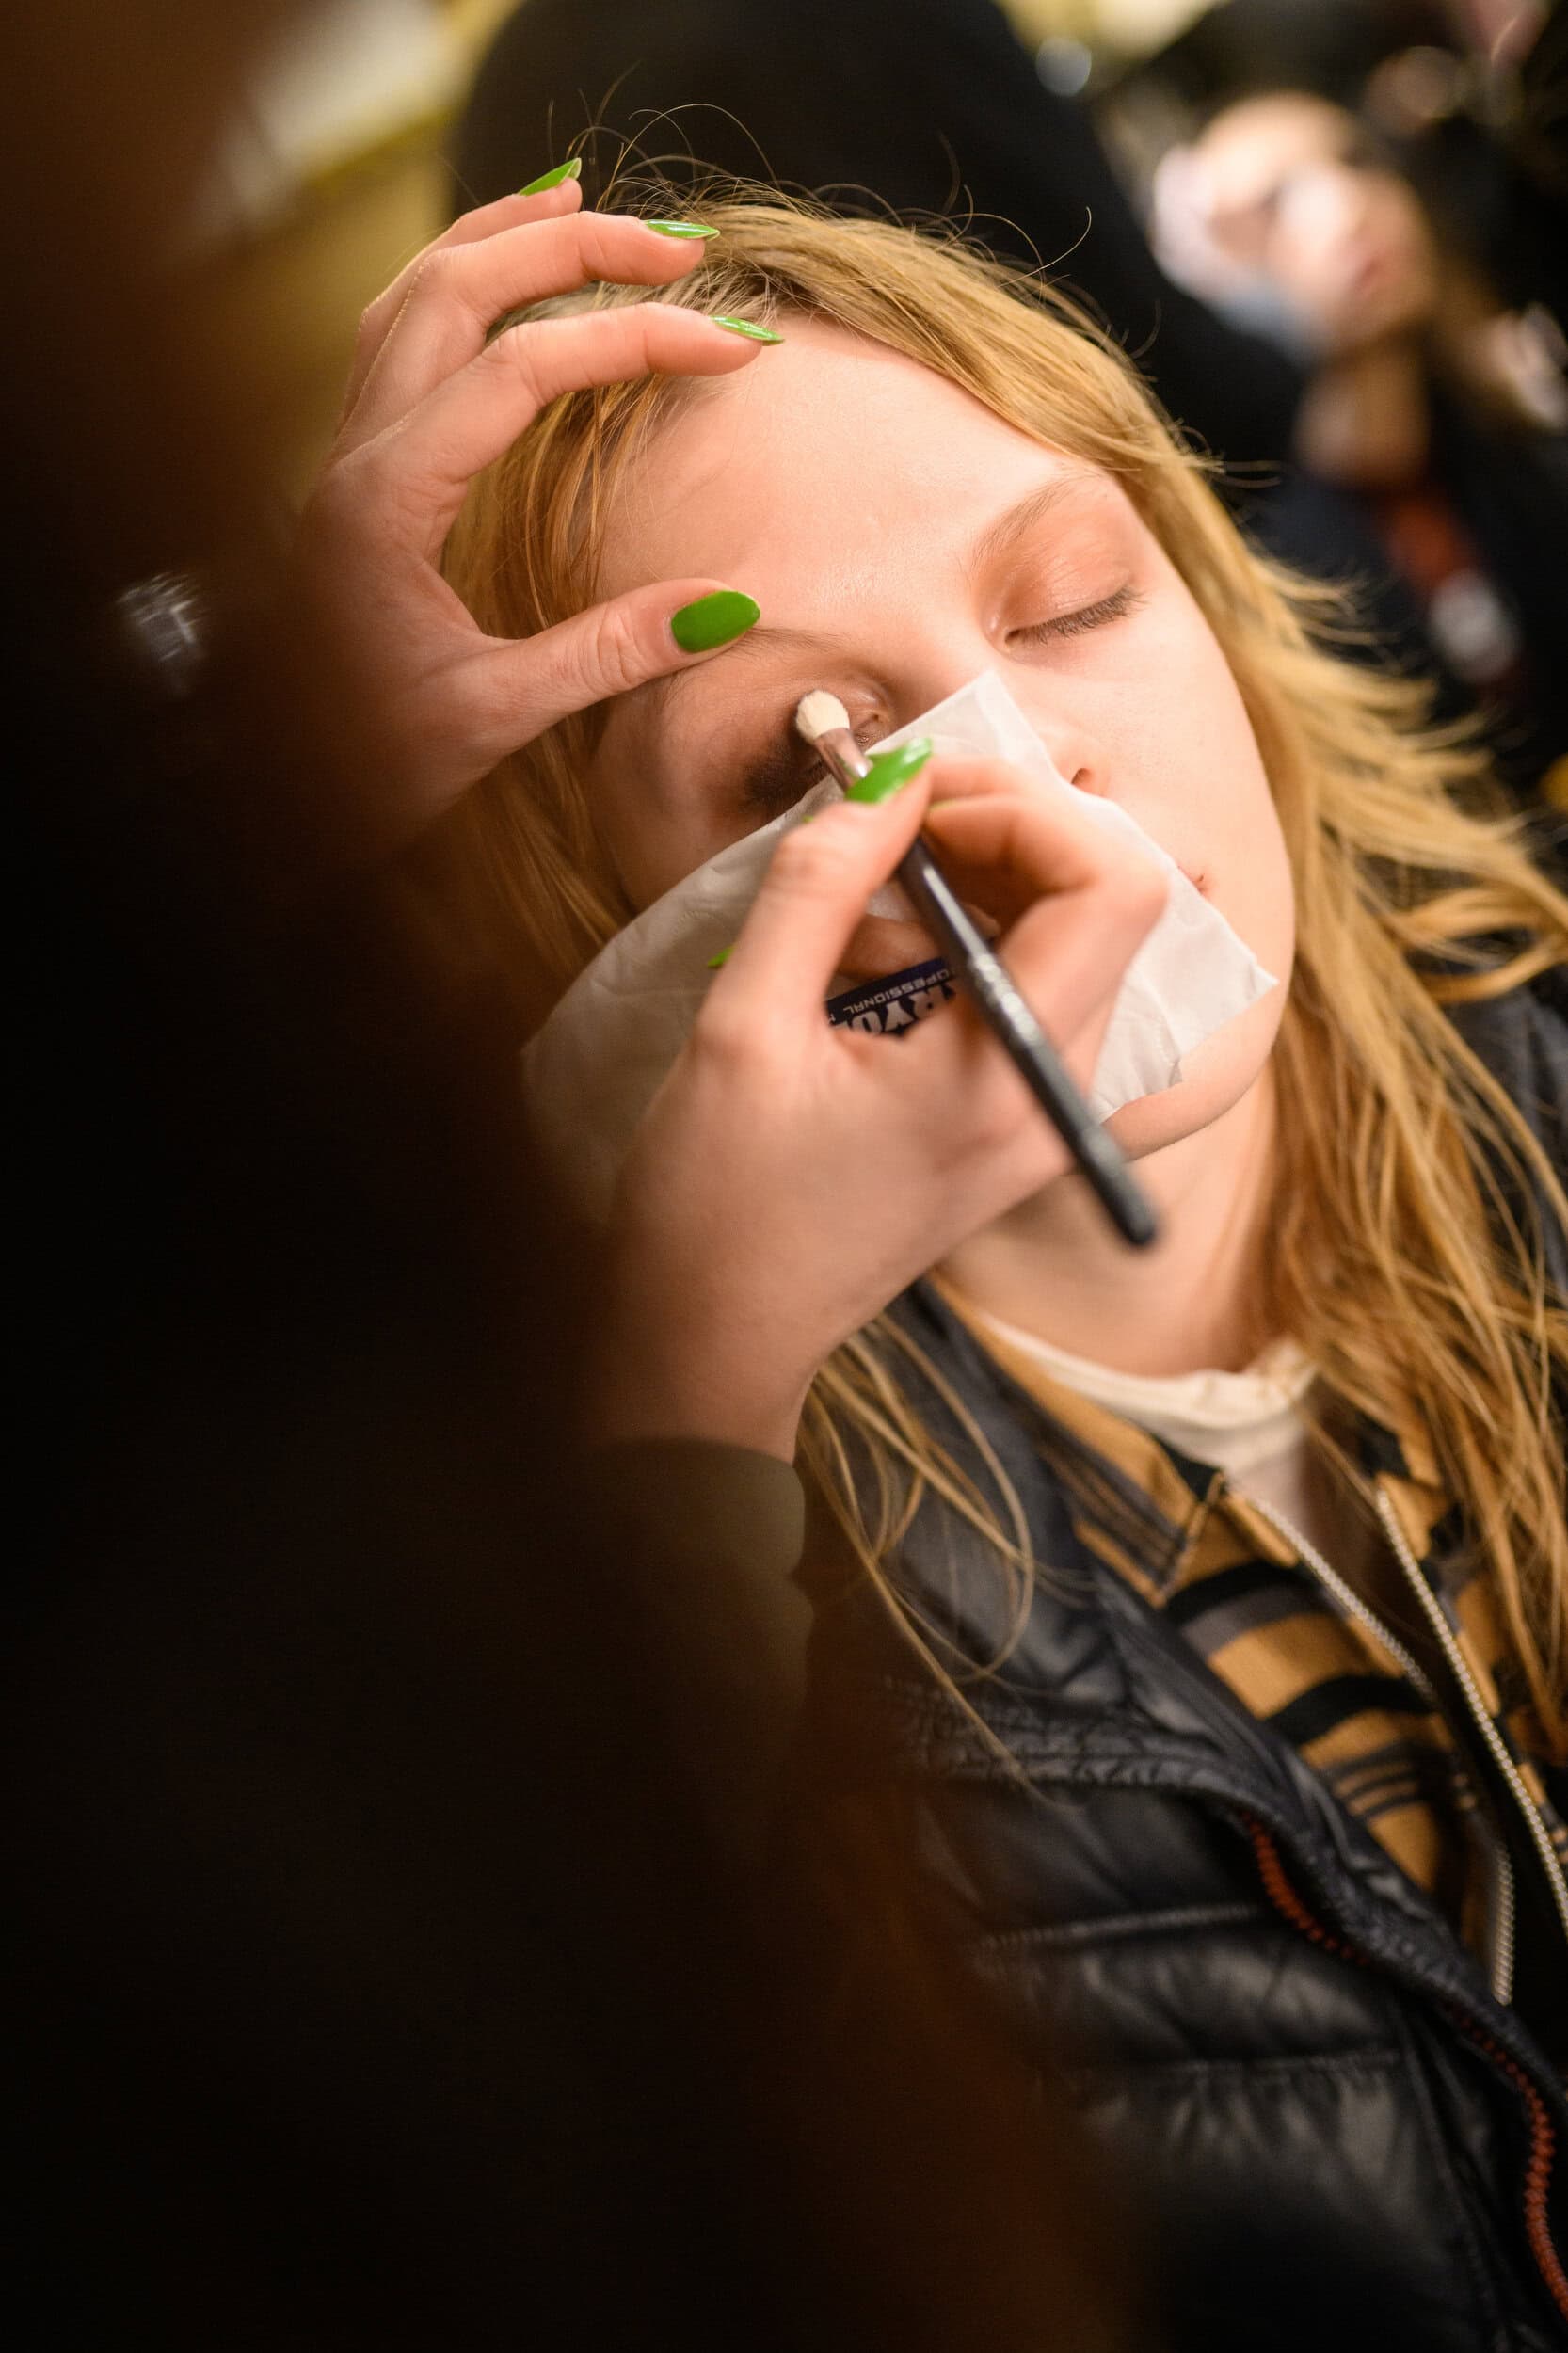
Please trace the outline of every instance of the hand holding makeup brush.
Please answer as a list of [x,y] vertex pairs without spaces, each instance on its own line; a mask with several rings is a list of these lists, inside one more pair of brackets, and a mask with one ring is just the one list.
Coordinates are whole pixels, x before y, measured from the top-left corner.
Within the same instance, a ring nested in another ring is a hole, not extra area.
[[[924,841],[918,837],[899,862],[898,876],[929,930],[956,984],[974,1005],[1061,1136],[1117,1232],[1128,1241],[1144,1247],[1156,1239],[1156,1221],[1119,1152],[1092,1113],[1011,974]],[[917,747],[909,744],[871,762],[859,753],[844,706],[829,693],[818,689],[803,697],[794,715],[797,730],[822,756],[849,799],[884,798],[894,777],[911,765]]]
[[645,1117],[622,1173],[610,1248],[607,1309],[590,1412],[600,1436],[707,1438],[792,1458],[799,1415],[808,1385],[831,1351],[963,1241],[1074,1168],[1073,1156],[976,1012],[962,1000],[893,1044],[825,1023],[822,1001],[872,892],[890,877],[922,829],[964,888],[1010,916],[999,946],[1079,1086],[1087,1083],[1123,974],[1166,902],[1164,876],[1070,807],[1045,806],[999,760],[936,759],[882,803],[835,805],[781,840],[763,887],[682,1052]]

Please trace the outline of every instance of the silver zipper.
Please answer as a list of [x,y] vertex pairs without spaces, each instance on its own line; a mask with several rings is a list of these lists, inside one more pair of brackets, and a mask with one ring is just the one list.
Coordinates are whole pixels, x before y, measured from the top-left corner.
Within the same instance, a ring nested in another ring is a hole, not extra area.
[[[1443,1713],[1438,1693],[1411,1652],[1303,1532],[1272,1505],[1238,1487],[1235,1493],[1289,1543],[1341,1612],[1368,1628],[1437,1714]],[[1478,1805],[1475,1820],[1491,1865],[1488,1909],[1488,1977],[1494,1998],[1504,2008],[1511,2003],[1514,1969],[1516,1904],[1512,1865],[1503,1840],[1490,1831]],[[1429,1618],[1437,1609],[1440,1642],[1494,1756],[1500,1749],[1512,1790],[1533,1821],[1535,1816],[1528,1795],[1484,1709],[1471,1677],[1396,1521],[1391,1523],[1381,1486],[1376,1499],[1381,1522],[1407,1580],[1415,1580]],[[1563,1910],[1564,1927],[1568,1933],[1568,1910]]]
[[1379,1485],[1376,1506],[1389,1542],[1471,1711],[1472,1719],[1517,1806],[1546,1879],[1564,1940],[1568,1942],[1568,1883],[1544,1820],[1483,1701],[1437,1598],[1422,1573],[1384,1490]]
[[1249,1507],[1266,1520],[1300,1552],[1304,1561],[1343,1611],[1371,1631],[1433,1708],[1440,1707],[1437,1692],[1412,1654],[1339,1573],[1335,1570],[1314,1545],[1273,1506],[1240,1488],[1236,1489]]

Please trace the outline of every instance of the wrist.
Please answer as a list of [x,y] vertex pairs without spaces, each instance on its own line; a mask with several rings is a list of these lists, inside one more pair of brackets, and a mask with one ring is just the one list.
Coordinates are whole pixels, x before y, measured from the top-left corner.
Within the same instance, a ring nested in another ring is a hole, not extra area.
[[800,1418],[809,1380],[783,1377],[751,1358],[738,1364],[712,1348],[649,1349],[644,1336],[619,1337],[612,1331],[596,1352],[588,1369],[584,1407],[588,1432],[597,1443],[695,1441],[737,1447],[790,1464],[793,1463]]

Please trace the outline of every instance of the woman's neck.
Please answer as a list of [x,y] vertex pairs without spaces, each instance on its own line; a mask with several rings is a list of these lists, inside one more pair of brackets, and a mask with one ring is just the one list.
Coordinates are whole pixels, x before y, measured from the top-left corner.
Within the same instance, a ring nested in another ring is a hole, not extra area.
[[1346,488],[1368,491],[1402,487],[1420,478],[1427,465],[1431,425],[1425,352],[1415,335],[1401,335],[1337,357],[1320,367],[1303,398],[1296,427],[1295,452],[1311,472]]
[[951,1253],[937,1272],[970,1304],[1064,1351],[1117,1370],[1148,1376],[1246,1367],[1271,1337],[1262,1298],[1262,1240],[1273,1163],[1274,1100],[1271,1070],[1267,1064],[1246,1095],[1209,1127],[1138,1161],[1136,1170],[1160,1218],[1160,1239],[1147,1250],[1130,1251],[1112,1234],[1098,1207],[1079,1177],[1063,1178]]

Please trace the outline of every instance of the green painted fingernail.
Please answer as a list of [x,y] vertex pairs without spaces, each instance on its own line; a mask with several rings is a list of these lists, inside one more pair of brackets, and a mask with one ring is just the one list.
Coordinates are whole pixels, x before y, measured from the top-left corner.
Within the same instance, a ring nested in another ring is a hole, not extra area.
[[733,944],[726,947],[707,960],[707,969],[716,970],[726,964],[733,952]]
[[646,226],[656,232],[670,238],[705,240],[716,237],[721,233],[717,229],[701,223],[661,219],[653,219],[646,222]]
[[845,799],[863,805],[878,805],[895,794],[919,773],[934,752],[934,744],[931,738],[919,738],[872,758],[867,775],[846,789]]
[[755,625],[760,617],[760,607],[752,598],[741,592],[722,590],[709,594],[678,610],[670,618],[669,626],[674,639],[683,652],[705,652],[731,642]]
[[712,322],[721,328],[762,344],[780,344],[785,338],[774,331],[754,322],[724,315],[713,316]]
[[548,191],[568,181],[580,178],[582,169],[582,156],[574,156],[563,164],[545,172],[518,190],[520,196],[526,197]]

